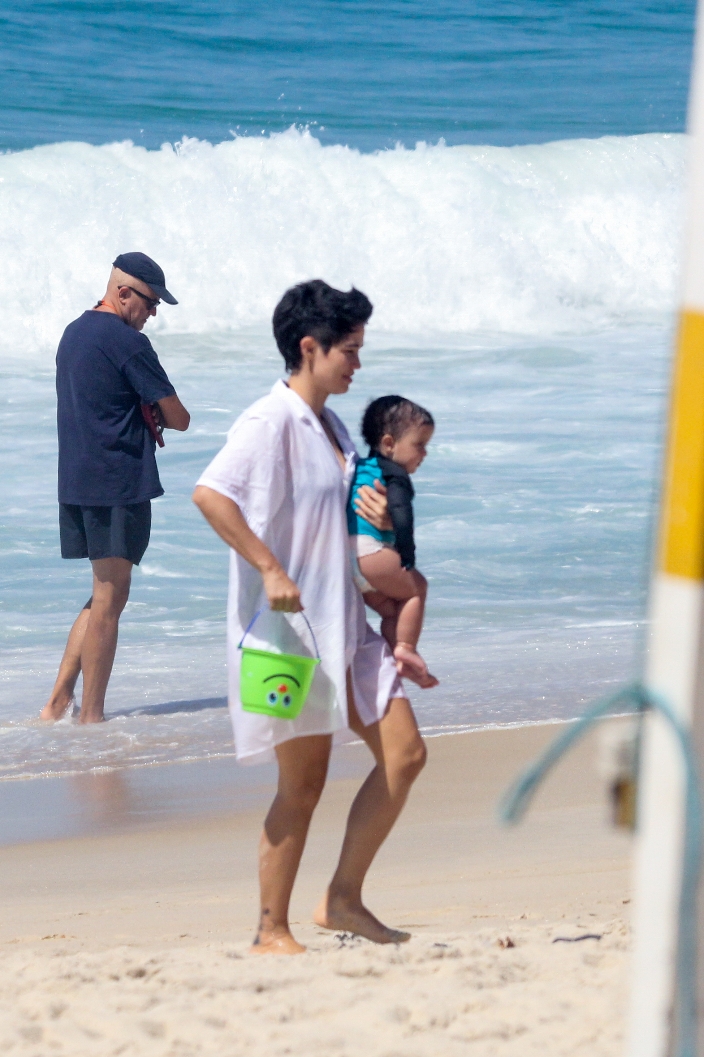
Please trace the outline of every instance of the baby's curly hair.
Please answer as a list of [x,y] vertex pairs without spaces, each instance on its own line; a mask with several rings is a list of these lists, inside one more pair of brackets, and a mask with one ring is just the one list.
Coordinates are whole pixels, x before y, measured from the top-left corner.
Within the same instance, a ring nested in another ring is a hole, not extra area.
[[382,437],[387,433],[395,440],[399,440],[406,431],[413,426],[427,426],[434,428],[435,424],[433,417],[429,411],[417,404],[399,395],[387,395],[374,400],[366,407],[361,424],[361,434],[371,450],[377,450]]

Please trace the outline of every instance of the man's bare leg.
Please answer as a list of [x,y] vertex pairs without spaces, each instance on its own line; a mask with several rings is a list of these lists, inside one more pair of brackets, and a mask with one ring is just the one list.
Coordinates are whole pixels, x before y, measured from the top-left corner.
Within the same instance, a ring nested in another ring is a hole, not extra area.
[[51,721],[55,721],[62,718],[72,701],[77,681],[81,671],[81,651],[90,613],[92,599],[89,599],[74,623],[70,632],[55,684],[49,699],[40,714],[40,719]]
[[72,699],[79,674],[83,670],[84,682],[80,722],[97,722],[103,719],[105,694],[113,664],[117,641],[119,618],[129,597],[132,563],[120,557],[92,561],[94,594],[79,615],[70,632],[53,691],[39,718],[47,720],[58,720],[63,716]]
[[379,848],[391,830],[403,807],[413,783],[425,764],[426,751],[409,702],[402,698],[391,699],[386,715],[380,722],[364,727],[358,717],[348,674],[348,696],[351,728],[364,739],[375,757],[376,765],[360,789],[351,807],[339,863],[327,892],[314,914],[315,923],[325,928],[356,933],[378,943],[398,943],[409,939],[409,934],[384,926],[362,903],[362,886],[366,875]]
[[259,864],[261,908],[259,925],[251,953],[296,954],[305,950],[291,935],[288,919],[290,897],[304,847],[312,815],[325,784],[332,741],[331,735],[317,735],[293,739],[277,746],[276,751],[279,767],[278,791],[267,816],[260,841]]
[[127,559],[114,557],[92,561],[93,573],[93,596],[81,651],[81,666],[83,673],[83,685],[82,704],[79,722],[84,723],[101,722],[104,717],[104,698],[113,665],[118,637],[119,618],[128,600],[131,580],[132,564]]

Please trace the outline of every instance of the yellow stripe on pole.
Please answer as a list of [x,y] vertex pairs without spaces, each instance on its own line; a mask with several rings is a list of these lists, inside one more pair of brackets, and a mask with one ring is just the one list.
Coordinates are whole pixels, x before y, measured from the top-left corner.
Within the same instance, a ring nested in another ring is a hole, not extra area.
[[661,567],[664,572],[696,580],[704,580],[704,314],[684,310],[681,317],[672,390],[672,401],[661,519]]

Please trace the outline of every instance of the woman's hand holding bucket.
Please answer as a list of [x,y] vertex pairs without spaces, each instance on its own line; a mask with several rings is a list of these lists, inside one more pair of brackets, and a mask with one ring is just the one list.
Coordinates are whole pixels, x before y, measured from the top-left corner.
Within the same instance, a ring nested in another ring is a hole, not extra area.
[[299,587],[288,576],[281,567],[279,566],[262,572],[263,582],[269,605],[272,610],[295,613],[301,612],[304,608],[301,602]]

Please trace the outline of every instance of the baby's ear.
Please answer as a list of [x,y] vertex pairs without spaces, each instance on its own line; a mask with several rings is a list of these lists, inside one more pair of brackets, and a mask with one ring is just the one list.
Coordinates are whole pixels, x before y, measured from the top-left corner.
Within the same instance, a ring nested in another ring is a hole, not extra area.
[[388,455],[394,450],[395,444],[394,438],[388,432],[381,437],[379,445],[379,449],[383,455]]

